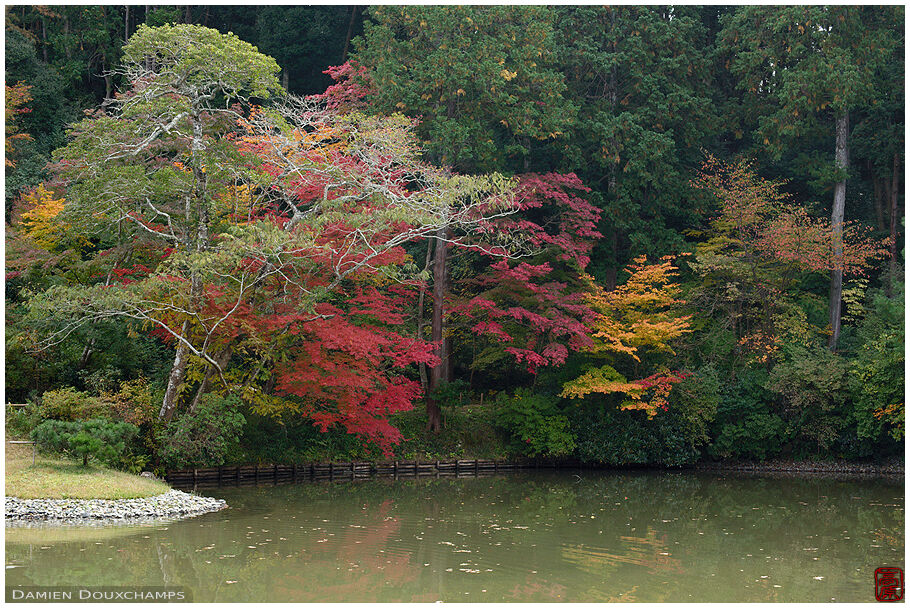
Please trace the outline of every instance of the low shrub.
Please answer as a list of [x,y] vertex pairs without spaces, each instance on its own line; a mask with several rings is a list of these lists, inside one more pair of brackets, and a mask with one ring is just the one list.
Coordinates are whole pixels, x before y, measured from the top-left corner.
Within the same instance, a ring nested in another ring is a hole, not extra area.
[[143,376],[136,379],[120,382],[117,392],[107,391],[102,394],[102,399],[111,411],[113,417],[131,424],[140,425],[149,424],[155,421],[157,417],[159,404],[156,399],[148,382]]
[[701,456],[701,447],[708,442],[708,428],[716,413],[719,401],[717,381],[712,369],[708,368],[689,376],[674,386],[668,397],[668,410],[658,412],[652,419],[642,410],[620,410],[610,397],[586,398],[572,411],[571,424],[577,438],[576,453],[581,460],[617,466],[644,465],[680,466],[694,462]]
[[390,420],[401,432],[403,437],[402,442],[393,448],[395,457],[401,459],[441,459],[466,457],[485,458],[504,458],[507,454],[502,436],[494,429],[493,418],[494,408],[490,405],[483,406],[474,404],[455,407],[443,407],[443,429],[437,433],[426,430],[427,418],[426,412],[421,408],[395,414]]
[[72,421],[48,420],[35,427],[30,436],[37,445],[52,451],[80,456],[84,465],[88,464],[89,458],[94,458],[111,466],[118,466],[126,452],[129,442],[138,434],[138,428],[131,424],[100,419],[93,419],[85,421]]
[[83,420],[107,416],[109,409],[102,399],[71,387],[44,392],[40,401],[40,417],[44,420],[60,420],[64,421]]
[[571,429],[568,417],[559,410],[560,399],[552,396],[534,393],[531,389],[517,389],[513,396],[501,393],[494,402],[495,412],[495,424],[510,438],[511,448],[517,454],[535,457],[559,457],[571,455],[576,446],[576,438]]
[[433,390],[429,392],[427,396],[435,401],[441,407],[455,407],[463,405],[470,396],[471,392],[469,383],[462,380],[455,380],[448,382],[443,382]]

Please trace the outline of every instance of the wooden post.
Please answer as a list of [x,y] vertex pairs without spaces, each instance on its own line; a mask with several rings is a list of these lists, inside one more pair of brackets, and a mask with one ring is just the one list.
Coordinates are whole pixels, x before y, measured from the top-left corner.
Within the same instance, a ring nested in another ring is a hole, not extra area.
[[332,462],[330,462],[329,470],[330,476],[330,480],[333,480],[334,478],[334,463]]
[[255,466],[255,483],[258,485],[260,477],[260,473],[259,469],[260,469],[258,462]]
[[277,485],[278,479],[278,466],[277,464],[273,464],[273,483]]
[[223,466],[219,466],[218,469],[218,484],[219,488],[222,484],[223,474]]
[[356,478],[355,467],[355,463],[352,461],[350,464],[351,478],[352,480]]
[[478,476],[479,470],[479,459],[475,458],[474,463],[474,472],[475,476]]

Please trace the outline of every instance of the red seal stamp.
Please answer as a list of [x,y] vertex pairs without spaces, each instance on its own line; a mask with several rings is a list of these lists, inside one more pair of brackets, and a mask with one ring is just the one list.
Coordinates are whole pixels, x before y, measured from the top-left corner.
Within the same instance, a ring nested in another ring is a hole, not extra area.
[[893,567],[880,567],[875,570],[874,576],[875,584],[875,597],[877,601],[890,602],[902,601],[904,597],[904,583],[903,572],[901,568]]

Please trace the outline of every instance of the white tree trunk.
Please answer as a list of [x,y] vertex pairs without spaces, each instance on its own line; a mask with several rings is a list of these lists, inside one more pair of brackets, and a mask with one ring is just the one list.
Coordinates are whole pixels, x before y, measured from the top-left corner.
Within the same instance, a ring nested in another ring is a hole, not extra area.
[[[828,342],[830,350],[836,350],[841,328],[841,315],[843,280],[843,229],[846,189],[846,177],[843,179],[835,184],[831,220],[833,232],[833,251],[836,268],[831,272],[831,280],[829,306],[829,319],[832,332]],[[848,135],[849,127],[849,119],[847,111],[837,118],[836,129],[836,142],[835,159],[836,167],[845,172],[849,165]]]

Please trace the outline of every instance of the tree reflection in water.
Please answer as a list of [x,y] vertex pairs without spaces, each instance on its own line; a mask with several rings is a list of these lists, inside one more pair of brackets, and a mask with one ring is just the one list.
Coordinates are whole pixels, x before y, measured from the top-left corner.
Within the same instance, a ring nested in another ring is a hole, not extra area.
[[225,498],[232,508],[193,519],[150,526],[72,530],[7,530],[7,585],[182,585],[190,588],[196,601],[695,601],[867,601],[872,571],[882,564],[903,566],[903,481],[765,477],[686,473],[580,472],[579,477],[530,472],[490,478],[397,480],[384,479],[289,486],[219,489],[209,493]]

